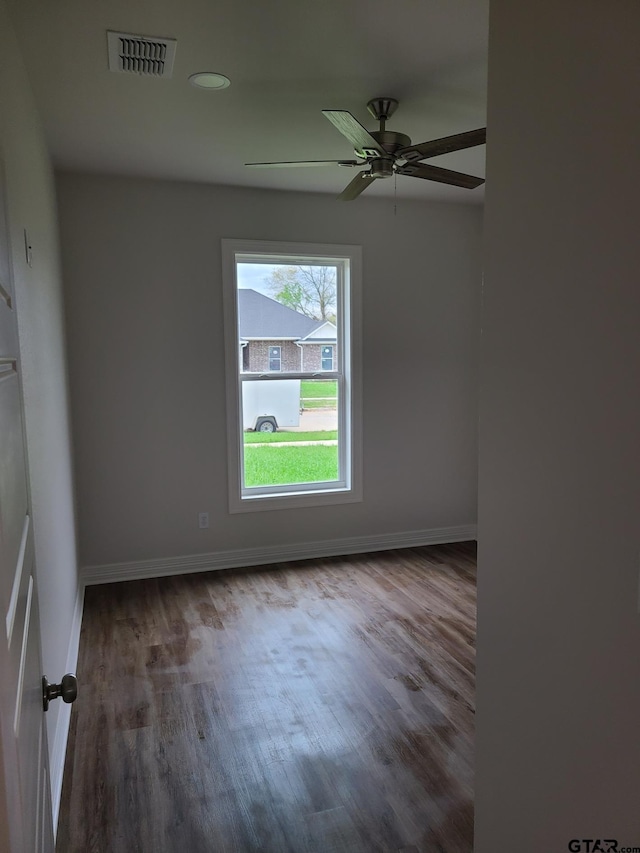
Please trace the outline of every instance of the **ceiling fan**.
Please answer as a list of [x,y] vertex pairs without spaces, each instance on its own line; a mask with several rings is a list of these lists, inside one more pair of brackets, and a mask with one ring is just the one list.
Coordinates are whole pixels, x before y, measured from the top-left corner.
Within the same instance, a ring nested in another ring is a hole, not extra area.
[[449,170],[441,167],[422,163],[424,159],[484,144],[486,140],[486,127],[414,145],[406,134],[386,130],[386,123],[398,106],[398,100],[391,98],[374,98],[368,102],[367,109],[379,123],[379,130],[368,132],[349,111],[343,110],[322,110],[323,114],[351,143],[358,160],[327,160],[259,163],[247,163],[246,166],[265,168],[336,165],[344,167],[368,166],[369,170],[359,172],[338,197],[339,201],[352,201],[375,180],[390,177],[395,174],[405,175],[465,188],[472,189],[484,183],[484,179]]

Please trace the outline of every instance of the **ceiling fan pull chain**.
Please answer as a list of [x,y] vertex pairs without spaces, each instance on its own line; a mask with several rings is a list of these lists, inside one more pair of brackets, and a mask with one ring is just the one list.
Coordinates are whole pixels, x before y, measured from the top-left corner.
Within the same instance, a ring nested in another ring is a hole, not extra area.
[[397,214],[397,172],[394,172],[394,218]]

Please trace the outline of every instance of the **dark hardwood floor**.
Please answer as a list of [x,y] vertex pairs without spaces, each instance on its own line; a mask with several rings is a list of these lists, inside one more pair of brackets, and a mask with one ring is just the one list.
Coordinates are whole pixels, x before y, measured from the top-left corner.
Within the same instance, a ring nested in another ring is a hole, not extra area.
[[473,841],[473,751],[475,624],[475,545],[464,543],[284,564],[253,570],[235,570],[88,587],[78,668],[79,698],[73,707],[57,845],[57,853],[312,853],[373,853],[379,851],[470,853]]

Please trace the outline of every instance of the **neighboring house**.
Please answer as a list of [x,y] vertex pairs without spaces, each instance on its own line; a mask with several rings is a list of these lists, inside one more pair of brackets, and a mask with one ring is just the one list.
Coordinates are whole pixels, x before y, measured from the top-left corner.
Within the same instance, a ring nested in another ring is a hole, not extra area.
[[241,363],[243,372],[311,372],[332,371],[336,369],[337,345],[336,325],[328,320],[314,320],[252,289],[240,288],[238,292],[238,311],[239,333],[242,351]]

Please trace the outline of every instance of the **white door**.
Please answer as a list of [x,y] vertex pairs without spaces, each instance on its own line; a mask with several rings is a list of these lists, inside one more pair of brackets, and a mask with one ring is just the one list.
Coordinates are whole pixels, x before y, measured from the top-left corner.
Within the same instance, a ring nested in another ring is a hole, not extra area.
[[0,849],[9,853],[54,853],[47,745],[43,711],[40,637],[32,526],[30,512],[17,334],[6,211],[4,173],[0,162],[0,604],[3,617],[0,632]]

